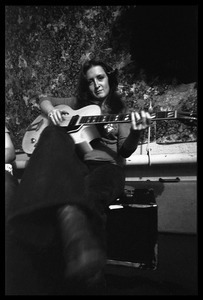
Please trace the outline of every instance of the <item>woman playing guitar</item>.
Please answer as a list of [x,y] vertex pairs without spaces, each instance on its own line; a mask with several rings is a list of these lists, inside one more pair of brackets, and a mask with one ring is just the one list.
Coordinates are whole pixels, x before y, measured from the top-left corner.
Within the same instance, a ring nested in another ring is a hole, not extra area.
[[[67,127],[64,123],[72,111],[84,111],[88,115],[88,108],[97,107],[100,116],[113,114],[118,118],[117,114],[127,113],[124,103],[117,91],[118,83],[116,73],[111,67],[100,61],[88,60],[82,67],[79,82],[77,97],[65,98],[43,97],[40,101],[40,106],[43,113],[48,119],[50,123],[42,132],[23,175],[18,191],[16,200],[10,216],[10,223],[16,236],[31,247],[38,249],[49,249],[57,240],[61,240],[62,248],[61,252],[64,262],[64,278],[67,282],[71,280],[91,288],[101,280],[106,261],[105,226],[105,210],[111,203],[123,193],[125,180],[125,176],[122,162],[136,150],[141,132],[148,127],[151,117],[146,111],[130,113],[131,121],[126,123],[102,122],[89,127],[94,126],[95,137],[90,139],[88,151],[79,151],[73,135],[69,134]],[[72,133],[79,130],[74,122]],[[69,106],[67,110],[59,105]],[[81,143],[85,143],[86,137]],[[74,119],[78,118],[76,113]]]

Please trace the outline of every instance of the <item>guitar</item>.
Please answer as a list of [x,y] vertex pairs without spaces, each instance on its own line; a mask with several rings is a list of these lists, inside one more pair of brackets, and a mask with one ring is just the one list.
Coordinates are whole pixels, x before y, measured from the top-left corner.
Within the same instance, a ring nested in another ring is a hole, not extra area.
[[[100,135],[95,125],[97,124],[118,123],[124,123],[131,122],[131,113],[121,114],[117,114],[101,115],[101,111],[99,106],[95,105],[90,105],[82,108],[78,110],[74,110],[66,105],[59,105],[55,107],[66,112],[63,114],[64,120],[60,124],[60,126],[65,127],[67,131],[72,137],[76,145],[81,149],[84,154],[92,150],[90,143],[93,140],[100,137]],[[41,114],[29,125],[23,138],[22,145],[23,151],[28,154],[32,154],[36,146],[40,136],[42,132],[45,128],[51,124],[47,116]],[[197,115],[186,112],[179,112],[177,110],[173,111],[163,111],[149,114],[151,115],[151,121],[170,120],[179,119],[193,121],[197,121]]]

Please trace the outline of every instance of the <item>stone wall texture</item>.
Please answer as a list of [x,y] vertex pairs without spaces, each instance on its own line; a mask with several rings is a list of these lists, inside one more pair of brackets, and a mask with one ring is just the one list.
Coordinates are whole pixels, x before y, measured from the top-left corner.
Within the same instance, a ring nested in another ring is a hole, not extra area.
[[[193,77],[186,80],[178,75],[183,64],[180,57],[174,61],[174,57],[169,57],[168,61],[161,59],[159,64],[166,72],[148,67],[153,65],[143,63],[140,55],[143,43],[141,41],[145,37],[145,50],[147,38],[149,41],[148,47],[152,50],[156,43],[155,39],[152,40],[143,25],[148,22],[150,28],[149,18],[141,22],[139,18],[140,14],[136,14],[140,7],[132,6],[31,6],[5,6],[5,122],[10,131],[16,150],[22,150],[22,139],[28,126],[40,113],[39,104],[39,96],[50,95],[60,97],[67,97],[76,94],[77,80],[81,64],[85,59],[94,57],[104,60],[119,71],[119,90],[125,98],[126,102],[130,109],[147,109],[152,106],[154,112],[165,110],[179,110],[192,113],[197,113],[197,79]],[[153,122],[150,140],[155,140],[159,143],[167,143],[196,141],[197,135],[197,126],[192,122],[181,120],[167,121]],[[145,144],[147,137],[147,131],[143,136],[141,142]],[[148,16],[151,16],[157,11],[156,6]],[[194,33],[193,24],[193,18],[191,22],[192,33]],[[142,34],[139,29],[142,24]],[[190,44],[196,44],[191,39]]]

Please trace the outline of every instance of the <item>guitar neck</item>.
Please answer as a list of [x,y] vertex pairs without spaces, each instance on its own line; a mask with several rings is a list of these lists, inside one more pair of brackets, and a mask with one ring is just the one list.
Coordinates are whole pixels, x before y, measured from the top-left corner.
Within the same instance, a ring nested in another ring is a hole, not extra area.
[[[88,116],[82,116],[77,124],[84,125],[90,124],[88,125],[97,124],[116,123],[126,123],[131,122],[131,115],[132,114],[129,113],[125,114],[116,114],[104,115]],[[185,119],[196,120],[196,117],[192,117],[190,113],[178,113],[176,109],[175,111],[163,111],[149,114],[151,115],[151,121],[168,120],[181,119]]]

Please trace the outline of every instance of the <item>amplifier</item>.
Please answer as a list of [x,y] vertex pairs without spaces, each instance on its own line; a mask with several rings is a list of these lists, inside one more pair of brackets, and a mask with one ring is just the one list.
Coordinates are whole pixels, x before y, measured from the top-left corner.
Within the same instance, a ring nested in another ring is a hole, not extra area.
[[155,199],[153,189],[137,189],[130,186],[126,186],[124,195],[109,206],[107,213],[107,225],[106,229],[107,241],[107,264],[127,266],[142,269],[151,269],[155,270],[157,267],[158,249],[157,210],[158,208]]

